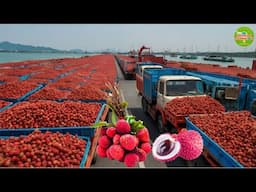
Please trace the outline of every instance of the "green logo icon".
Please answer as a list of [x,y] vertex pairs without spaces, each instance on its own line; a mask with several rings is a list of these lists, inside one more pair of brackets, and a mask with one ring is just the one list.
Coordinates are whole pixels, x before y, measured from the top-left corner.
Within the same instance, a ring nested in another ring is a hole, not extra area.
[[243,26],[243,27],[238,28],[235,33],[234,35],[235,41],[239,46],[248,46],[252,44],[254,39],[254,34],[253,30],[252,30],[248,27]]

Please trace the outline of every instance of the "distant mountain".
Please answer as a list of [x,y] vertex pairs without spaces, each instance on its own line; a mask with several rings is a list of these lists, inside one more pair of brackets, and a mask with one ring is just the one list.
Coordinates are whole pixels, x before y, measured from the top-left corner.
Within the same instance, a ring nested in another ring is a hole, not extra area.
[[82,53],[86,52],[80,49],[72,49],[70,50],[69,51],[69,52],[76,53]]
[[63,51],[55,49],[49,47],[35,46],[27,45],[17,44],[6,41],[2,42],[0,42],[0,51],[11,52],[66,52],[64,51]]
[[0,50],[3,51],[8,51],[17,52],[15,51],[22,52],[62,52],[62,51],[48,47],[36,46],[27,45],[17,44],[6,41],[5,42],[1,42],[0,45]]

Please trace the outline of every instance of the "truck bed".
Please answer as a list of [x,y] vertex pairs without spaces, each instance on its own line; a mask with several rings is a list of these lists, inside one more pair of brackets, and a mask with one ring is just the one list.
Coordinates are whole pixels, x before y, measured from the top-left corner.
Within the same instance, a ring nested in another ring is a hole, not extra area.
[[216,159],[221,166],[228,167],[243,167],[243,165],[242,165],[228,153],[214,141],[204,132],[191,122],[187,116],[186,121],[188,131],[189,130],[194,130],[198,132],[199,132],[203,139],[204,143],[204,148],[208,150],[212,156]]
[[167,120],[175,127],[178,131],[183,128],[186,128],[186,122],[185,117],[189,116],[187,115],[177,115],[171,112],[165,110],[164,112]]

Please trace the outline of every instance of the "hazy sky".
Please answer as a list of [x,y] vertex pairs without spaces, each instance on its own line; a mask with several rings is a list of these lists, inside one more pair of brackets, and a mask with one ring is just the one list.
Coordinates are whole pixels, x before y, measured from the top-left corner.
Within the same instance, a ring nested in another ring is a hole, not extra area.
[[[91,50],[114,49],[118,51],[128,51],[131,49],[138,49],[143,45],[150,47],[154,51],[163,51],[167,50],[172,51],[254,51],[256,48],[255,38],[256,28],[256,24],[0,24],[0,42],[5,41],[29,45],[40,46],[45,46],[63,50],[75,49],[76,48],[89,51]],[[249,26],[254,32],[254,40],[253,44],[247,47],[241,47],[236,44],[234,40],[234,33],[240,26]]]

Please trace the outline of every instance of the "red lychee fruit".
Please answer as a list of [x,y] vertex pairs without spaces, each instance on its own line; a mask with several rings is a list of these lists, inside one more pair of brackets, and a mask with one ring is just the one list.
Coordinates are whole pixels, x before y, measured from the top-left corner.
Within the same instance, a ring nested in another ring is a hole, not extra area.
[[124,160],[124,164],[128,167],[135,167],[139,161],[139,156],[135,153],[128,153],[127,155],[126,153]]
[[146,159],[146,153],[143,149],[136,147],[135,152],[138,156],[139,157],[139,161],[145,161]]
[[137,139],[134,135],[128,134],[124,134],[126,135],[122,135],[120,138],[120,145],[125,149],[129,151],[133,150],[136,147],[137,143]]
[[101,157],[106,157],[107,156],[106,153],[106,149],[105,149],[98,145],[96,149],[97,154]]
[[116,131],[121,134],[123,134],[130,133],[131,129],[130,125],[126,120],[122,119],[121,119],[117,121],[116,126]]
[[142,128],[144,129],[140,129],[137,133],[136,136],[138,137],[140,142],[150,142],[150,138],[149,133],[147,128]]
[[106,134],[109,138],[113,138],[115,136],[116,132],[116,128],[114,127],[109,127],[108,129],[107,127]]
[[189,131],[183,131],[179,133],[177,139],[181,144],[181,150],[179,156],[184,159],[187,160],[191,160],[195,159],[199,157],[203,150],[203,140],[200,134],[196,131],[192,130],[187,130]]
[[111,157],[116,160],[121,160],[123,157],[125,152],[123,148],[119,145],[111,145],[108,150]]
[[118,134],[116,134],[113,138],[113,144],[119,144],[120,142],[120,137],[122,137]]
[[101,136],[106,135],[106,129],[107,128],[103,127],[102,126],[100,134]]
[[146,142],[141,144],[141,149],[142,149],[147,153],[151,152],[151,150],[152,148],[150,143]]
[[111,144],[111,140],[105,135],[103,136],[101,136],[98,141],[99,145],[100,146],[105,149],[109,147]]
[[108,159],[113,160],[113,158],[110,154],[109,151],[109,147],[106,151],[106,155]]

